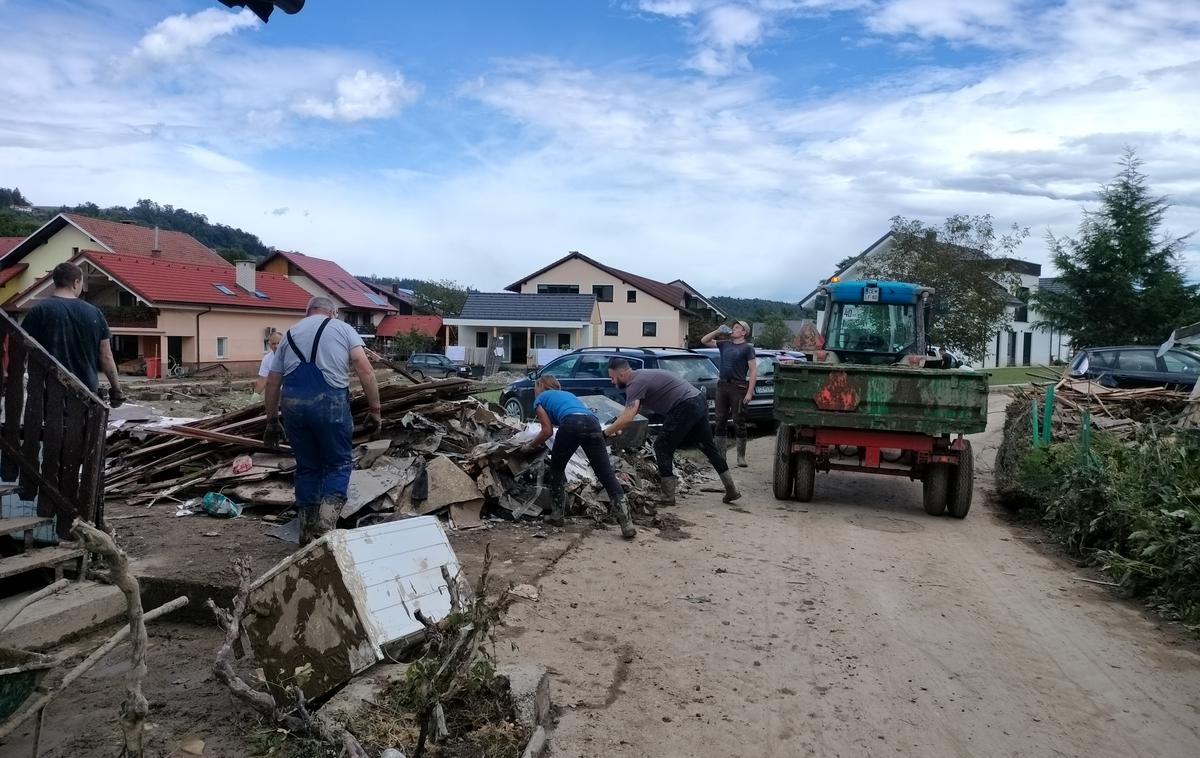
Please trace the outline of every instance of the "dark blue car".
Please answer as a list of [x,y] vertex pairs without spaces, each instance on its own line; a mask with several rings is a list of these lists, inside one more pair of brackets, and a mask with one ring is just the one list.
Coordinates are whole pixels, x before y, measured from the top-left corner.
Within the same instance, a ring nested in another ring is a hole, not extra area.
[[[538,377],[544,374],[555,376],[563,388],[579,396],[604,395],[624,405],[625,392],[613,384],[608,374],[607,366],[610,358],[619,357],[626,359],[633,369],[665,369],[676,373],[705,393],[709,400],[710,412],[713,406],[718,372],[708,357],[697,352],[680,348],[652,348],[596,347],[579,349],[555,359],[536,371],[531,371],[527,378],[512,383],[501,392],[500,402],[509,416],[527,421],[533,417],[533,387]],[[655,424],[656,420],[651,414],[650,422]]]

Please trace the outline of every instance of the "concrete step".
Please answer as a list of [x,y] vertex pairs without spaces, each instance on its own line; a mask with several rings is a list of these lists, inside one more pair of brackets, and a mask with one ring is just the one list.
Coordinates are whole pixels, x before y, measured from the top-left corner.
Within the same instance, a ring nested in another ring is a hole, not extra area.
[[[26,607],[3,632],[5,646],[29,650],[47,650],[97,627],[123,619],[127,616],[127,606],[123,593],[117,587],[89,581],[72,583],[67,587]],[[5,606],[19,602],[24,594],[0,600],[0,616],[4,616]]]
[[54,519],[49,517],[27,516],[22,517],[10,518],[0,518],[0,536],[20,533],[30,531],[42,525],[52,523]]
[[48,547],[28,551],[23,553],[0,559],[0,579],[41,568],[54,568],[70,561],[78,559],[84,555],[83,549],[63,547]]

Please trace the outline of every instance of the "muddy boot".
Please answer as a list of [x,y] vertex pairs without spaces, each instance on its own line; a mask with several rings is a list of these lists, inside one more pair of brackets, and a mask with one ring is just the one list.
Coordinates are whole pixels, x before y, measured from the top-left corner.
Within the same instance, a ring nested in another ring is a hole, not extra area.
[[660,482],[661,494],[659,500],[659,504],[670,505],[674,505],[676,501],[676,492],[678,483],[678,479],[675,475],[668,477],[663,477]]
[[300,522],[300,530],[299,543],[300,547],[304,547],[319,536],[317,524],[319,515],[317,506],[310,506],[309,507],[297,508],[297,517]]
[[723,503],[730,503],[740,498],[741,496],[737,489],[731,473],[728,470],[720,474],[721,481],[725,488],[725,494],[723,498]]
[[714,439],[714,443],[716,448],[720,454],[722,459],[727,460],[727,452],[728,438],[725,436],[716,436]]
[[631,518],[629,507],[628,503],[624,497],[619,497],[616,502],[611,504],[611,510],[621,530],[622,537],[626,539],[631,539],[635,537],[637,532]]
[[323,535],[337,526],[341,511],[346,503],[346,496],[342,495],[330,495],[323,498],[320,506],[318,520],[319,536]]
[[748,466],[746,459],[746,453],[747,439],[744,437],[740,437],[736,439],[737,457],[737,466],[743,468]]
[[545,522],[551,526],[562,527],[565,523],[565,517],[566,495],[565,480],[563,476],[548,472],[546,476],[548,489],[551,496],[551,513],[545,518]]

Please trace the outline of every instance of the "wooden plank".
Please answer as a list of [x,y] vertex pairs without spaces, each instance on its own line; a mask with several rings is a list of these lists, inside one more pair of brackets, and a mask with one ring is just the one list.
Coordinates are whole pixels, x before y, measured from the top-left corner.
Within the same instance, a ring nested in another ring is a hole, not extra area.
[[84,448],[87,455],[81,473],[78,494],[78,500],[80,504],[80,517],[100,525],[103,506],[104,450],[106,442],[105,435],[108,417],[108,409],[102,406],[98,407],[93,406],[88,409],[86,419],[86,428],[84,434]]
[[0,456],[0,477],[7,481],[14,481],[19,471],[19,464],[14,459],[20,447],[20,427],[23,409],[26,353],[25,345],[18,332],[11,332],[8,337],[9,346],[7,371],[4,390],[4,421],[0,435],[9,444],[5,446],[7,454]]
[[59,547],[49,547],[35,550],[0,559],[0,578],[4,578],[40,568],[54,567],[83,556],[83,549]]
[[[79,502],[79,488],[82,470],[85,464],[84,440],[86,432],[88,407],[78,397],[68,394],[65,404],[63,427],[64,432],[60,466],[59,471],[60,491],[69,499],[75,502]],[[102,451],[95,451],[102,457]]]
[[[27,390],[29,395],[25,405],[23,423],[22,456],[29,460],[37,460],[42,440],[43,417],[46,399],[46,373],[39,363],[31,361],[28,368]],[[39,478],[31,475],[29,471],[21,471],[20,476],[20,498],[30,501],[35,500],[38,492]]]
[[[264,444],[261,440],[209,431],[185,426],[177,426],[148,430],[154,433],[201,439],[218,443],[235,445],[257,449],[271,450],[276,449]],[[289,447],[281,445],[277,450],[290,451]]]
[[52,522],[52,519],[32,516],[25,517],[7,518],[0,519],[0,535],[18,534]]
[[59,503],[46,503],[39,501],[38,515],[48,516],[62,511],[74,514],[74,504],[63,491],[60,474],[61,456],[64,434],[63,422],[64,418],[65,392],[61,383],[52,381],[47,386],[45,415],[44,416],[42,453],[40,468],[42,482],[52,484],[59,494]]

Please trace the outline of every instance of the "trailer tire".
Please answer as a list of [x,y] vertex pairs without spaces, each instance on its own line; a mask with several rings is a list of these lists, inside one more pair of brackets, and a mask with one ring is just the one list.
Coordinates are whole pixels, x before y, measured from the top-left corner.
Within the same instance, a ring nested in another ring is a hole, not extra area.
[[950,478],[947,499],[947,514],[959,519],[965,518],[970,509],[973,492],[973,454],[969,442],[964,441],[964,446],[960,454],[959,463]]
[[811,455],[803,453],[795,456],[795,464],[794,491],[795,499],[801,502],[810,502],[814,496],[815,478],[815,458]]
[[777,431],[773,475],[773,493],[775,498],[779,500],[787,500],[791,498],[793,490],[795,475],[795,457],[791,451],[792,437],[792,427],[781,423]]
[[923,502],[926,513],[932,516],[942,516],[946,509],[950,478],[949,464],[939,463],[933,463],[927,467],[923,480]]

